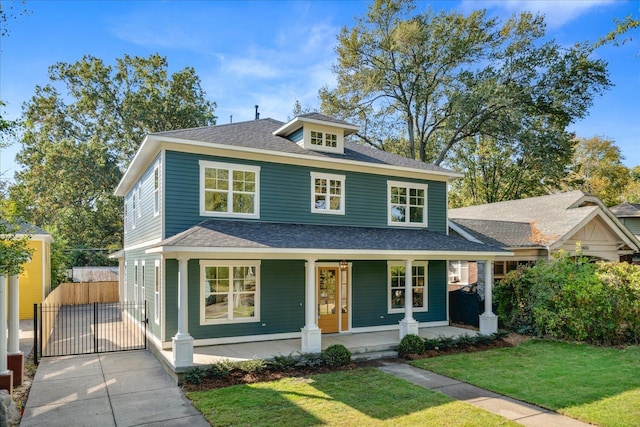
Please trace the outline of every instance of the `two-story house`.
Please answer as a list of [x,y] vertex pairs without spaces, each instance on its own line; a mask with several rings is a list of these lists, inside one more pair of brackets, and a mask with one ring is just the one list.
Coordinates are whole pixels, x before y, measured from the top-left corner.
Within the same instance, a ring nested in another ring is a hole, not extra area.
[[[286,123],[270,119],[150,134],[146,137],[114,193],[124,198],[125,239],[121,257],[123,300],[147,303],[148,333],[154,346],[173,350],[173,367],[179,369],[193,364],[193,345],[197,346],[301,337],[301,352],[320,352],[323,334],[399,330],[399,337],[418,331],[418,327],[448,325],[447,260],[490,260],[506,253],[498,248],[447,235],[447,182],[461,174],[348,141],[348,136],[358,131],[357,126],[316,113],[301,115]],[[483,333],[496,331],[498,322],[489,307],[481,324]]]

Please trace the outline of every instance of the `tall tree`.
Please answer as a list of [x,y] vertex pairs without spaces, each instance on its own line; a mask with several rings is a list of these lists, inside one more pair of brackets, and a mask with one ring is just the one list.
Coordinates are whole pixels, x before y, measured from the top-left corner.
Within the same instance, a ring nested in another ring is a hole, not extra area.
[[571,171],[567,177],[565,185],[567,189],[578,189],[599,197],[606,205],[611,206],[622,202],[623,194],[631,179],[631,172],[622,162],[623,158],[620,150],[614,141],[601,137],[592,137],[590,138],[578,138],[574,141],[575,145],[575,153],[573,157]]
[[122,202],[112,194],[123,172],[146,133],[214,124],[215,103],[208,101],[193,68],[188,67],[169,76],[167,60],[156,54],[145,58],[126,55],[113,66],[98,58],[86,56],[76,63],[58,63],[49,68],[50,83],[45,86],[37,86],[33,97],[25,105],[23,115],[24,130],[17,160],[23,167],[16,175],[16,183],[10,189],[11,198],[16,201],[24,218],[36,224],[55,228],[72,247],[118,247],[121,243],[122,217]]
[[434,12],[430,10],[416,14],[413,0],[375,0],[365,16],[360,18],[353,28],[343,28],[338,37],[338,62],[333,68],[338,80],[336,89],[324,88],[320,90],[322,109],[326,112],[360,124],[361,131],[358,135],[363,142],[384,148],[384,140],[407,140],[409,157],[436,164],[446,163],[458,146],[471,139],[488,136],[504,143],[518,141],[524,127],[534,125],[534,134],[543,131],[550,136],[556,135],[561,139],[549,145],[563,145],[567,138],[564,129],[573,121],[584,116],[596,95],[610,86],[605,62],[588,58],[594,47],[585,43],[565,48],[552,41],[545,41],[545,25],[542,17],[526,13],[511,18],[501,25],[497,20],[486,17],[485,11],[476,11],[467,16],[452,12]]

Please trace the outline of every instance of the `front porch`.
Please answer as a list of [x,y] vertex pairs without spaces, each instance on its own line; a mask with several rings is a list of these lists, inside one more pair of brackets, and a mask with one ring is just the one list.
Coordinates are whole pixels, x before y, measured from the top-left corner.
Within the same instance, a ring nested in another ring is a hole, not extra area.
[[[269,359],[279,355],[283,356],[300,354],[301,338],[231,344],[224,344],[209,346],[193,347],[193,365],[205,365],[226,360],[238,361],[253,359]],[[330,334],[322,335],[322,348],[324,349],[334,344],[342,344],[352,352],[353,360],[359,360],[392,357],[397,357],[396,351],[399,341],[397,329],[377,332]],[[477,335],[479,331],[450,326],[419,328],[419,335],[424,338],[436,338],[440,336],[451,337],[458,337],[464,335]],[[171,362],[173,357],[172,349],[158,351],[159,358],[172,370],[180,372]]]

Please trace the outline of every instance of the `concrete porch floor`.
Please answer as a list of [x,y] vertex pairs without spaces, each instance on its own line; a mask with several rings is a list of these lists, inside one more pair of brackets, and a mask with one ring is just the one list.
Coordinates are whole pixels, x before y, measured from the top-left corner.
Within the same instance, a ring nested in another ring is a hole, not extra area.
[[[301,339],[291,339],[231,344],[224,344],[198,347],[194,347],[194,365],[205,365],[225,360],[236,361],[255,359],[269,359],[279,355],[284,356],[300,354],[301,348]],[[334,344],[342,344],[352,352],[353,360],[357,360],[396,357],[396,352],[399,341],[399,330],[389,330],[389,331],[358,333],[328,334],[322,336],[322,349]],[[429,327],[419,329],[419,335],[425,338],[436,338],[440,336],[451,337],[456,337],[464,335],[477,335],[479,331],[449,326]],[[162,350],[161,355],[167,364],[171,367],[172,350]]]

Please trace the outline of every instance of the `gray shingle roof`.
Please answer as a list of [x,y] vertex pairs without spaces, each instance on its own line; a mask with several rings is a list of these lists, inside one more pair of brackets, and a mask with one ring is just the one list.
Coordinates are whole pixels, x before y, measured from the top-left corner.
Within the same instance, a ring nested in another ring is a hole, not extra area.
[[[550,245],[562,238],[594,211],[601,208],[592,202],[580,204],[584,198],[593,198],[580,191],[572,191],[563,193],[517,200],[500,202],[449,210],[449,218],[454,222],[472,229],[475,233],[485,235],[485,240],[501,242],[503,247],[512,247],[523,246],[526,238],[516,238],[515,233],[518,227],[523,231],[529,229],[525,237],[529,239],[532,223],[540,231]],[[521,226],[513,225],[506,227],[505,223],[521,223]],[[529,246],[540,247],[540,243],[530,242]],[[466,222],[461,220],[475,220]]]
[[465,231],[479,240],[496,247],[507,247],[511,248],[540,246],[530,240],[531,232],[531,223],[521,222],[484,220],[464,219],[451,220]]
[[471,242],[461,238],[421,229],[403,229],[315,225],[261,222],[255,221],[236,221],[211,219],[205,221],[158,244],[160,246],[211,248],[282,249],[323,249],[346,250],[403,251],[479,252],[502,252],[499,248],[488,245]]
[[612,213],[617,217],[640,217],[640,204],[632,204],[626,202],[609,208]]
[[[37,226],[30,223],[25,222],[21,222],[17,231],[16,229],[16,234],[21,235],[51,235],[47,231]],[[4,220],[0,220],[5,224],[8,223]]]
[[345,121],[316,112],[301,114],[296,117],[313,119],[328,122],[337,124],[350,126],[354,126],[354,125]]
[[[238,147],[268,150],[277,153],[284,153],[309,156],[321,159],[338,159],[392,166],[403,167],[450,174],[455,172],[435,165],[422,162],[379,150],[373,147],[346,141],[344,155],[311,150],[307,150],[284,137],[273,135],[273,132],[282,127],[285,123],[269,118],[257,120],[212,126],[162,132],[151,134],[160,137],[166,137],[221,144]],[[344,124],[348,123],[316,113],[310,113],[307,117]]]

